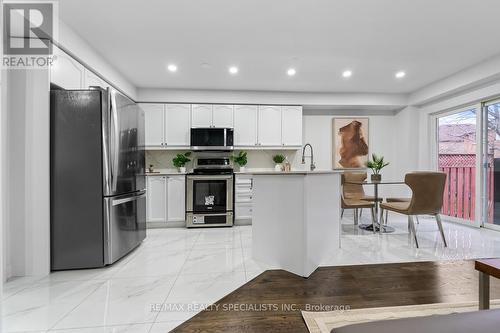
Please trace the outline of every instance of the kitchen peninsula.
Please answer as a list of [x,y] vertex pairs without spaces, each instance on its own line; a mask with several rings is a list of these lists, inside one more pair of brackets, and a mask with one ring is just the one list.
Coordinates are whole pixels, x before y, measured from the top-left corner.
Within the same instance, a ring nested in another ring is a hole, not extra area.
[[253,245],[253,259],[257,260],[304,277],[308,277],[334,249],[340,247],[340,193],[341,171],[313,171],[269,172],[262,171],[253,173],[253,198],[254,202],[252,223]]

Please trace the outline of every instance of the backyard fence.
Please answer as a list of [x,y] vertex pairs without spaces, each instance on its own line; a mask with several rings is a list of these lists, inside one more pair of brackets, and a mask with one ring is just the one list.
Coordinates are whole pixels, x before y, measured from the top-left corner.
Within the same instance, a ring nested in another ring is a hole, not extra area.
[[[470,220],[474,220],[476,203],[475,193],[476,187],[476,156],[473,154],[439,154],[439,170],[447,174],[443,203],[442,214],[449,216]],[[493,216],[493,206],[492,201],[494,188],[493,167],[488,169],[488,208],[489,212],[488,216],[491,220]],[[490,165],[493,165],[493,156],[490,157]]]

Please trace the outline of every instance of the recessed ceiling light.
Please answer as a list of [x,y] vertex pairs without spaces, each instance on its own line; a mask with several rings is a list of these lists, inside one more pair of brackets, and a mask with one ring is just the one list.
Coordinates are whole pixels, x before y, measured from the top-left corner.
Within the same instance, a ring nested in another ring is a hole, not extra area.
[[344,78],[348,78],[352,76],[352,71],[350,70],[345,70],[342,74],[342,75]]
[[169,64],[167,67],[167,69],[171,72],[176,72],[177,70],[177,66],[174,64]]
[[406,75],[407,74],[403,71],[398,71],[395,75],[396,78],[400,79],[405,77]]
[[229,70],[230,74],[234,74],[233,75],[238,73],[239,70],[238,67],[234,66],[230,66],[232,67],[229,67]]
[[287,71],[287,75],[290,76],[294,76],[296,74],[296,70],[293,68],[289,68]]

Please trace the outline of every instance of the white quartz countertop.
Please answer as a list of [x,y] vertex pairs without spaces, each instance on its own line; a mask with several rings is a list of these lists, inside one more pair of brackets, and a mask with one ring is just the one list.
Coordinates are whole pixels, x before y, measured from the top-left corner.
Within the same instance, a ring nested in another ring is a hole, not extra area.
[[154,169],[154,173],[146,172],[146,176],[154,176],[173,175],[186,175],[190,170],[189,171],[188,169],[186,173],[181,173],[176,169]]
[[260,175],[303,175],[307,175],[312,174],[310,175],[319,174],[329,174],[342,173],[345,171],[341,170],[316,170],[312,171],[308,170],[294,170],[287,172],[282,171],[266,170],[255,170],[249,169],[251,170],[245,170],[244,172],[238,171],[235,172],[235,174],[239,174]]

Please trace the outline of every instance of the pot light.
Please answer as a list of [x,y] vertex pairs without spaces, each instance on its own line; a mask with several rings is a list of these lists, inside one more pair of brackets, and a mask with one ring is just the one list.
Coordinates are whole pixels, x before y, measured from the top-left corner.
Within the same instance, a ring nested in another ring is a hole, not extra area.
[[234,66],[230,66],[232,67],[229,67],[229,73],[234,75],[238,73],[239,70],[238,67]]
[[177,66],[174,64],[169,64],[167,67],[167,69],[171,72],[176,72],[177,70]]
[[352,76],[352,71],[350,70],[345,70],[342,74],[342,75],[344,78],[348,78]]
[[287,75],[290,76],[294,76],[296,74],[296,70],[293,68],[289,68],[287,71]]
[[405,77],[406,75],[407,74],[403,71],[398,71],[395,75],[396,78],[400,79]]

